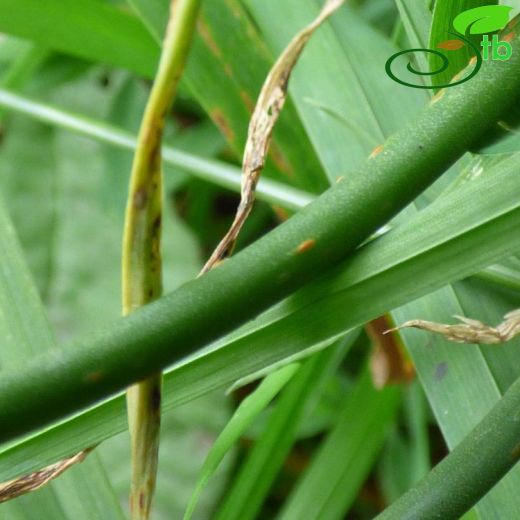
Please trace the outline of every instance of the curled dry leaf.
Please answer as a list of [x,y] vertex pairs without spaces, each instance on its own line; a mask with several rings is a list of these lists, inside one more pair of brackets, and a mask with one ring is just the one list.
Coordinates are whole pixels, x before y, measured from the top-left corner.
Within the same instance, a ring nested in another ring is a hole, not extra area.
[[72,466],[83,461],[86,457],[95,447],[90,447],[71,457],[55,463],[43,469],[13,480],[0,484],[0,503],[10,500],[29,492],[35,491],[43,486],[63,473]]
[[413,320],[406,322],[399,327],[388,331],[386,333],[404,328],[416,328],[439,334],[451,341],[459,343],[472,344],[500,344],[511,340],[520,335],[520,308],[509,313],[504,317],[504,321],[495,327],[489,326],[477,320],[458,316],[454,316],[462,323],[451,325],[440,324],[432,322],[420,320]]
[[249,125],[247,141],[243,158],[241,200],[234,220],[229,230],[217,247],[201,271],[201,275],[208,271],[219,262],[231,254],[239,234],[253,206],[256,186],[261,172],[264,168],[273,130],[287,97],[287,88],[291,73],[307,43],[316,29],[343,4],[345,0],[328,0],[317,18],[295,36],[273,66],[262,88]]

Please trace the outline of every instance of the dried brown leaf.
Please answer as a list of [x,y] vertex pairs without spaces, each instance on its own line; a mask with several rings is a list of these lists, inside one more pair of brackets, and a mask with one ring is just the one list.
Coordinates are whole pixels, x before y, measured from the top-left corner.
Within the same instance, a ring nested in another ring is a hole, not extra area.
[[422,320],[411,320],[392,330],[398,330],[404,328],[416,328],[439,334],[443,336],[450,341],[468,344],[500,344],[511,340],[520,335],[520,308],[509,313],[504,317],[504,321],[495,327],[489,326],[477,320],[465,317],[455,316],[461,323],[452,325],[441,324]]
[[66,471],[68,469],[78,463],[82,462],[95,447],[91,447],[73,456],[55,463],[35,472],[13,480],[0,484],[0,503],[13,499],[21,495],[37,490]]
[[288,83],[292,72],[305,46],[316,29],[343,4],[345,0],[328,0],[317,18],[295,36],[273,66],[263,86],[250,122],[248,132],[248,137],[243,158],[241,200],[233,223],[227,233],[208,260],[200,274],[207,272],[220,261],[231,254],[242,227],[251,211],[254,201],[256,185],[263,169],[271,140],[273,130],[286,100]]
[[415,375],[413,365],[408,357],[398,334],[384,334],[392,324],[390,317],[386,315],[373,320],[365,325],[365,330],[375,346],[371,354],[370,359],[370,371],[374,385],[377,389],[381,389],[388,385],[395,384],[405,384],[409,383],[413,380]]

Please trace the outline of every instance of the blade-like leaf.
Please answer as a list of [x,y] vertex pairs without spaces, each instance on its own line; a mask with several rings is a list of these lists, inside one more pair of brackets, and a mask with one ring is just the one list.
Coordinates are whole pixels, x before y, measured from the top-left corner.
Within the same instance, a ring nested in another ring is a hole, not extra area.
[[347,512],[369,472],[382,446],[390,425],[394,420],[400,401],[400,391],[397,387],[375,390],[368,370],[364,370],[352,393],[347,396],[338,414],[336,424],[320,447],[307,470],[286,503],[280,515],[280,520],[297,520],[303,518],[310,520],[328,519],[333,520],[342,520]]
[[230,420],[213,445],[201,470],[200,475],[184,516],[185,520],[191,519],[200,496],[205,486],[228,451],[261,412],[300,369],[300,364],[290,364],[267,376],[255,391],[243,400]]
[[[0,334],[2,338],[2,365],[5,369],[12,363],[27,359],[36,353],[55,346],[54,339],[29,272],[9,218],[0,201],[0,248],[1,252],[0,287]],[[104,471],[96,457],[92,457],[79,466],[71,469],[46,488],[32,496],[22,497],[1,506],[3,514],[22,520],[35,520],[51,514],[52,518],[68,520],[70,513],[74,512],[73,517],[83,520],[98,518],[101,513],[104,518],[122,520],[123,514],[106,478]]]
[[304,362],[298,372],[283,390],[272,414],[264,430],[237,474],[230,490],[214,518],[221,520],[244,520],[257,518],[260,509],[272,484],[295,441],[298,427],[303,415],[308,412],[309,406],[320,392],[324,381],[346,353],[347,348],[351,347],[357,335],[353,334],[340,343],[312,356]]
[[27,39],[49,48],[58,50],[88,59],[127,68],[137,73],[150,77],[154,74],[159,56],[159,47],[139,20],[134,16],[105,2],[93,0],[47,0],[43,2],[36,0],[0,0],[0,31]]

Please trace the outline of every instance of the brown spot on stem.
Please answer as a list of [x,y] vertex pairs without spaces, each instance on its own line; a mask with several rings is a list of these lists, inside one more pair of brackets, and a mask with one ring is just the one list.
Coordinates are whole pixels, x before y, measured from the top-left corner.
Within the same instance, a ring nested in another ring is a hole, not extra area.
[[154,386],[151,393],[150,397],[150,401],[151,409],[155,412],[159,413],[161,406],[161,391],[159,387],[158,386]]
[[515,36],[515,32],[511,32],[509,33],[503,37],[503,41],[507,42],[511,42],[514,38]]
[[316,241],[315,239],[308,239],[304,241],[296,248],[295,252],[296,254],[300,254],[308,251],[315,247]]
[[372,159],[379,155],[384,149],[384,145],[380,145],[375,148],[374,148],[369,157],[371,159]]
[[86,375],[84,379],[85,382],[90,383],[94,383],[98,382],[103,379],[105,373],[101,370],[97,370]]
[[286,221],[289,217],[288,213],[285,209],[275,205],[276,206],[272,206],[272,208],[278,220],[282,222]]
[[507,25],[507,29],[511,29],[515,27],[519,23],[520,19],[517,17],[516,17]]
[[345,178],[345,176],[337,176],[336,179],[336,183],[338,183],[342,182]]
[[230,0],[226,0],[226,4],[229,8],[229,9],[234,16],[235,18],[240,19],[243,14],[239,6],[235,0],[231,1]]
[[145,208],[147,203],[148,198],[148,194],[146,189],[145,188],[141,188],[137,190],[136,190],[133,196],[133,203],[134,207],[138,210],[141,210]]
[[143,491],[142,490],[139,494],[139,507],[141,511],[144,511],[145,505],[145,495]]
[[475,65],[477,62],[477,58],[478,57],[474,56],[469,60],[468,65]]
[[224,63],[223,64],[223,69],[226,75],[232,79],[234,78],[234,75],[233,70],[230,64],[226,62]]

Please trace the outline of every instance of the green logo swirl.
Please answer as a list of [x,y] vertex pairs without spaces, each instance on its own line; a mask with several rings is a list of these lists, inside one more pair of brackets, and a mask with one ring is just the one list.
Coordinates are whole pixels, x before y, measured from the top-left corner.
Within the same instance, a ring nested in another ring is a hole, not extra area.
[[473,71],[467,76],[457,81],[442,85],[431,86],[409,83],[398,78],[392,71],[392,65],[395,60],[401,56],[409,53],[422,52],[430,53],[438,56],[442,61],[442,65],[437,70],[425,72],[416,70],[410,62],[407,65],[407,70],[416,75],[427,76],[431,76],[439,74],[445,71],[449,66],[449,59],[445,54],[439,51],[430,49],[424,49],[418,48],[401,51],[395,54],[388,59],[385,65],[386,72],[391,79],[401,84],[412,88],[427,89],[439,89],[456,86],[468,81],[478,74],[482,66],[483,60],[478,48],[474,43],[459,35],[454,33],[449,33],[470,46],[475,52],[476,62]]
[[[473,42],[460,35],[469,34],[485,34],[502,29],[508,22],[512,7],[497,5],[479,7],[467,10],[459,14],[453,21],[453,27],[461,34],[449,33],[465,44],[469,45],[475,53],[476,63],[471,73],[463,78],[447,84],[431,86],[410,83],[397,78],[392,69],[393,62],[399,57],[409,53],[422,52],[429,53],[438,56],[442,61],[442,65],[436,70],[427,72],[417,71],[409,61],[406,69],[414,75],[427,76],[432,76],[440,74],[449,68],[449,58],[443,53],[437,50],[416,48],[402,51],[395,54],[388,59],[385,66],[386,72],[390,78],[399,83],[408,87],[423,89],[439,89],[457,86],[471,79],[479,73],[483,63],[483,58],[478,47]],[[505,46],[506,42],[499,42]]]

